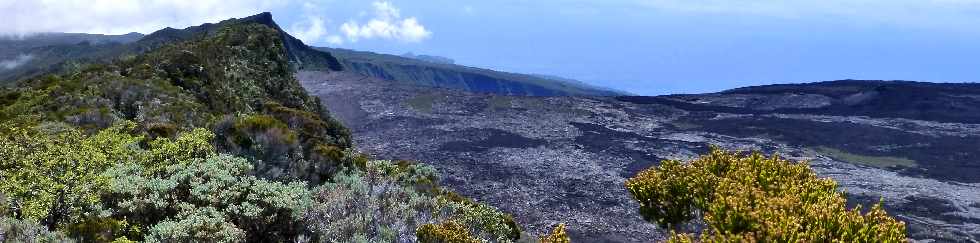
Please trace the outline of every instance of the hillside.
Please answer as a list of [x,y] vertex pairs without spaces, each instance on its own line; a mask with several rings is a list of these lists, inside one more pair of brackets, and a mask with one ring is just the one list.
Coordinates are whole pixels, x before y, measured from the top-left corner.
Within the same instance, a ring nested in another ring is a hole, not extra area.
[[429,61],[415,58],[335,48],[317,47],[317,49],[332,53],[340,60],[346,70],[367,76],[402,83],[452,89],[480,93],[491,93],[503,95],[540,96],[608,96],[623,95],[620,92],[588,85],[580,82],[569,82],[565,80],[534,75],[510,73],[451,64],[446,61]]
[[[260,24],[275,30],[280,37],[286,50],[288,60],[293,69],[326,70],[338,70],[342,68],[337,60],[328,53],[317,51],[304,44],[281,29],[273,20],[271,14],[267,12],[239,19],[231,19],[212,24],[206,24],[180,29],[166,28],[144,36],[130,35],[115,37],[110,36],[86,35],[66,39],[65,34],[51,34],[34,36],[29,39],[9,40],[0,43],[13,59],[19,56],[31,57],[21,65],[0,71],[0,84],[10,84],[17,80],[47,73],[69,71],[84,63],[107,63],[118,57],[128,55],[137,55],[171,43],[197,39],[213,34],[226,26],[250,23]],[[87,39],[106,39],[106,41],[83,41]],[[83,39],[79,43],[72,40]],[[134,41],[135,37],[142,37]]]
[[[484,204],[470,200],[440,185],[438,172],[428,165],[407,161],[375,161],[353,149],[349,130],[334,119],[315,96],[310,96],[293,76],[294,69],[316,57],[324,60],[329,55],[304,56],[302,46],[289,47],[290,40],[271,22],[245,20],[199,27],[188,32],[164,31],[180,38],[161,38],[160,32],[149,35],[157,45],[138,54],[118,56],[104,62],[80,64],[76,69],[19,81],[12,87],[0,89],[0,194],[0,242],[292,242],[296,241],[337,242],[365,241],[390,242],[431,229],[437,234],[450,224],[455,235],[464,232],[469,239],[504,242],[524,237],[511,216]],[[191,38],[179,37],[185,33],[197,33]]]

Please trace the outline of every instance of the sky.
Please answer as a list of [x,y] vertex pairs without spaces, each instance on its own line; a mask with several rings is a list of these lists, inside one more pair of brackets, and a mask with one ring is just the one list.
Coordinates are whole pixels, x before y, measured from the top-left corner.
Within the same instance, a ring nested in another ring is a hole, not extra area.
[[454,58],[459,64],[513,72],[556,75],[642,95],[713,92],[742,86],[847,79],[913,80],[939,82],[977,82],[980,77],[980,0],[546,0],[242,0],[0,0],[0,11],[7,20],[0,27],[0,35],[19,36],[39,32],[73,32],[119,34],[131,32],[149,33],[167,26],[178,28],[269,11],[282,27],[308,44],[398,54],[409,52]]

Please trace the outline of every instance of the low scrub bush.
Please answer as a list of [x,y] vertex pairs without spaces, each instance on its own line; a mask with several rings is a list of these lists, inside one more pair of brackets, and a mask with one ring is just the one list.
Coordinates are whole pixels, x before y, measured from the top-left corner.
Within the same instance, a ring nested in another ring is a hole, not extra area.
[[571,243],[570,239],[566,232],[566,228],[565,224],[559,224],[553,229],[551,233],[540,238],[539,243]]
[[738,153],[713,148],[710,153],[687,163],[676,161],[664,161],[658,166],[643,171],[626,181],[625,187],[640,204],[640,213],[644,218],[661,226],[677,230],[704,228],[697,236],[690,234],[673,234],[669,241],[680,242],[704,241],[711,242],[906,242],[906,231],[904,223],[888,216],[879,203],[863,214],[861,208],[847,209],[843,192],[838,190],[836,182],[828,178],[819,178],[806,163],[794,163],[776,156],[766,157],[757,152],[744,156]]
[[29,220],[20,220],[8,217],[0,217],[0,242],[19,243],[52,242],[74,242],[62,233],[49,231],[47,227],[39,224],[35,221]]
[[[252,164],[246,160],[226,155],[217,155],[208,158],[170,165],[163,170],[155,173],[146,173],[141,165],[135,164],[117,166],[106,172],[111,179],[109,204],[114,209],[113,216],[126,219],[131,223],[146,228],[138,232],[146,232],[145,238],[149,241],[176,242],[198,241],[213,242],[232,242],[244,240],[259,242],[276,242],[291,241],[301,233],[300,217],[310,203],[311,193],[304,182],[285,183],[268,181],[251,176]],[[133,239],[140,239],[143,235],[128,235]]]
[[424,243],[479,243],[482,242],[473,238],[466,227],[458,223],[450,221],[438,224],[427,224],[420,226],[416,232],[418,241]]
[[[419,225],[438,221],[440,212],[439,200],[414,190],[412,180],[416,179],[401,174],[426,173],[433,172],[427,169],[411,172],[394,173],[393,168],[397,166],[385,161],[373,161],[369,163],[365,172],[353,171],[336,175],[331,183],[326,183],[315,190],[316,194],[314,204],[306,214],[307,223],[320,242],[348,242],[358,239],[366,239],[372,242],[391,242],[396,240],[413,238],[415,230]],[[435,177],[434,173],[417,177]]]
[[422,227],[432,227],[437,224],[446,227],[449,221],[456,225],[451,228],[459,233],[467,235],[479,241],[502,242],[512,242],[520,236],[520,230],[509,216],[492,207],[466,200],[462,202],[453,201],[443,195],[448,195],[436,184],[438,177],[436,170],[430,166],[415,163],[382,161],[369,161],[364,171],[356,170],[338,174],[328,183],[315,189],[315,197],[313,205],[306,213],[306,222],[317,242],[347,242],[359,240],[374,242],[382,242],[403,241],[407,239],[416,239],[422,242],[427,242],[417,234],[423,231]]
[[134,156],[140,138],[128,133],[136,126],[132,123],[123,123],[89,136],[76,129],[66,126],[50,125],[26,128],[18,127],[4,127],[0,137],[0,178],[0,192],[8,197],[7,206],[15,218],[36,220],[49,227],[61,227],[80,222],[86,215],[99,209],[101,200],[100,195],[107,190],[109,178],[100,174],[118,162],[139,160],[139,156]]

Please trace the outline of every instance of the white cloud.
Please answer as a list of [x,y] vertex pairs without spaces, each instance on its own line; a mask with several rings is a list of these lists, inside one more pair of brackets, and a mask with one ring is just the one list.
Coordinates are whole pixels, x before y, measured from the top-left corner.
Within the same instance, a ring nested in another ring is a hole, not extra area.
[[402,18],[399,9],[394,6],[389,2],[383,1],[373,3],[374,11],[374,16],[363,25],[354,20],[351,20],[341,25],[340,29],[345,35],[349,41],[356,42],[361,39],[389,39],[410,42],[419,42],[431,37],[432,33],[419,23],[416,17]]
[[0,33],[12,33],[19,34],[37,32],[73,32],[121,34],[133,31],[147,33],[166,27],[180,28],[207,22],[215,22],[232,17],[246,16],[289,4],[288,0],[238,0],[234,1],[220,0],[29,0],[0,0],[0,11],[4,16],[4,24],[0,26]]
[[327,31],[325,26],[325,22],[324,18],[317,16],[307,16],[306,20],[304,21],[294,23],[290,28],[289,33],[299,39],[306,43],[311,43],[315,42],[319,40],[323,37],[327,35]]
[[337,35],[330,33],[328,25],[333,21],[319,14],[326,9],[318,2],[311,0],[307,0],[301,3],[302,15],[304,19],[296,22],[291,26],[288,32],[305,43],[310,44],[320,43],[324,42],[329,44],[338,45],[343,44],[343,39]]
[[392,5],[390,2],[382,1],[374,2],[373,4],[375,11],[377,17],[383,19],[396,19],[400,17],[400,10]]
[[17,57],[13,59],[5,60],[0,60],[0,70],[8,70],[13,69],[26,63],[34,58],[32,55],[28,55],[22,54]]
[[330,44],[336,45],[340,45],[344,43],[344,41],[342,37],[338,35],[331,35],[326,38],[326,42]]

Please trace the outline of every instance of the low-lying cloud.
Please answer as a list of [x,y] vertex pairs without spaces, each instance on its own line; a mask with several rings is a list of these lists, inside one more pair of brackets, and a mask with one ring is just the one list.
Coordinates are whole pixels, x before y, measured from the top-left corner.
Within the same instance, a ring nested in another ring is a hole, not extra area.
[[10,70],[18,67],[25,64],[33,59],[35,57],[32,55],[26,54],[22,54],[12,59],[6,60],[0,60],[0,70]]

